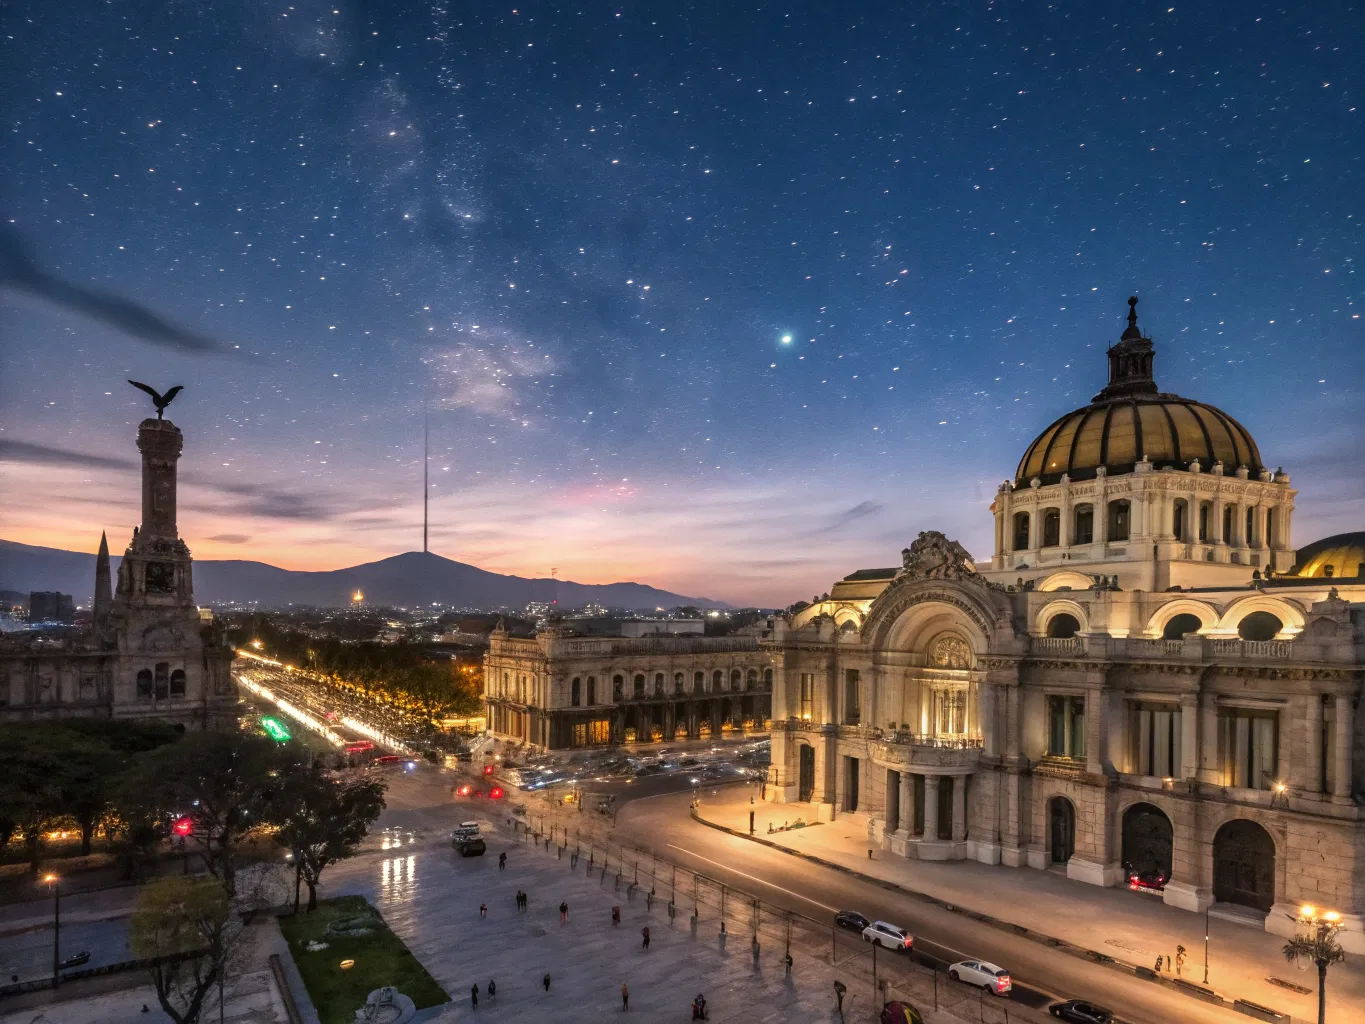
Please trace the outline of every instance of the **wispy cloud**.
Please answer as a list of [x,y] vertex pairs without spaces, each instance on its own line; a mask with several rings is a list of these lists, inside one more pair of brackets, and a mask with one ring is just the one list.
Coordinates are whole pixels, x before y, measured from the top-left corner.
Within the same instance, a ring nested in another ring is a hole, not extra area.
[[102,456],[54,448],[33,443],[0,439],[0,462],[20,462],[51,466],[65,466],[94,469],[136,469],[137,463],[130,459]]
[[554,374],[554,363],[548,351],[532,342],[518,338],[503,330],[480,326],[476,331],[472,326],[462,340],[429,353],[424,359],[432,374],[433,405],[449,410],[467,408],[480,413],[517,419],[524,418],[535,410],[534,387]]

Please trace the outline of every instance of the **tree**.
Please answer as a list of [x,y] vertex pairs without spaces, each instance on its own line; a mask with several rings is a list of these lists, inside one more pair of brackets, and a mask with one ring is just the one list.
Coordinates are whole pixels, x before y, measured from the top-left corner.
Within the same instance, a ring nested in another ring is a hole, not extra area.
[[1315,964],[1318,971],[1318,1024],[1325,1024],[1326,1018],[1325,989],[1327,970],[1330,965],[1345,960],[1345,951],[1335,938],[1341,927],[1341,915],[1334,911],[1327,911],[1320,916],[1313,906],[1303,906],[1298,919],[1299,929],[1295,936],[1283,946],[1282,952],[1290,963],[1305,961]]
[[273,796],[279,788],[281,772],[290,765],[288,749],[261,735],[229,732],[206,732],[148,753],[136,770],[129,784],[142,789],[165,816],[183,815],[191,819],[190,839],[202,857],[207,871],[221,879],[230,896],[235,892],[235,854],[241,837],[267,820]]
[[30,870],[36,873],[41,864],[44,834],[60,816],[59,784],[65,770],[52,741],[52,733],[49,728],[39,726],[20,729],[7,729],[0,741],[0,817],[13,822],[14,830],[21,836],[28,855]]
[[148,969],[163,1011],[177,1024],[194,1024],[199,1020],[208,994],[222,982],[228,961],[242,927],[232,912],[228,891],[220,879],[202,876],[172,876],[154,880],[143,887],[137,907],[130,920],[130,942],[135,957],[152,961]]
[[57,807],[74,818],[81,833],[81,855],[89,855],[94,830],[107,809],[111,795],[111,783],[118,765],[115,753],[109,746],[75,732],[62,730],[54,741],[53,750],[62,768],[53,781],[54,795]]
[[385,783],[377,780],[339,780],[316,766],[301,766],[288,774],[281,788],[275,812],[280,824],[279,840],[292,852],[295,868],[295,913],[299,905],[299,881],[306,883],[309,892],[307,909],[310,913],[317,907],[317,889],[322,871],[333,862],[352,856],[385,807]]

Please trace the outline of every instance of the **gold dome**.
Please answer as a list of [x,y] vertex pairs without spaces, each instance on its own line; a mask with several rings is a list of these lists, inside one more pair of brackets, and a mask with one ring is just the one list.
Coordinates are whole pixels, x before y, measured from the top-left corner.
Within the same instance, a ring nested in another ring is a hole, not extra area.
[[1101,465],[1109,475],[1131,472],[1144,457],[1156,469],[1169,466],[1185,469],[1196,458],[1206,472],[1215,462],[1221,462],[1229,475],[1244,465],[1254,477],[1264,469],[1258,447],[1248,431],[1233,418],[1213,406],[1158,391],[1152,377],[1153,346],[1137,329],[1134,297],[1130,300],[1129,325],[1119,343],[1109,349],[1110,384],[1085,407],[1067,414],[1047,427],[1027,449],[1016,470],[1015,487],[1027,487],[1035,476],[1045,484],[1057,483],[1064,473],[1072,480],[1092,479]]
[[1354,579],[1365,576],[1365,531],[1333,535],[1298,549],[1295,565],[1290,574],[1306,578],[1335,578]]

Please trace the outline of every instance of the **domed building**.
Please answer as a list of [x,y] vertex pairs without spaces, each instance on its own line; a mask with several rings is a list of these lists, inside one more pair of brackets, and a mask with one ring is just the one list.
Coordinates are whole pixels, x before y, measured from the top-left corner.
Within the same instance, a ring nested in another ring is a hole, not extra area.
[[1088,405],[1058,418],[1038,435],[994,499],[994,553],[980,563],[942,533],[923,532],[893,567],[855,571],[833,585],[824,599],[793,610],[762,642],[776,667],[768,800],[809,804],[806,815],[822,821],[851,816],[893,856],[1063,871],[1076,881],[1159,891],[1170,906],[1261,922],[1268,931],[1286,933],[1303,902],[1342,912],[1344,947],[1364,953],[1365,735],[1359,724],[1365,645],[1365,534],[1342,534],[1295,551],[1290,535],[1295,496],[1287,473],[1267,468],[1257,442],[1239,421],[1214,406],[1156,390],[1153,342],[1140,331],[1132,298],[1127,328],[1108,352],[1109,382]]

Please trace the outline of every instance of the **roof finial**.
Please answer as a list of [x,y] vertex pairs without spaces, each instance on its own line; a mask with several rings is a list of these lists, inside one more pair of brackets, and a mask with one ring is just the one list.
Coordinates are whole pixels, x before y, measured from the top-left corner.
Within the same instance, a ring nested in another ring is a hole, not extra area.
[[1134,296],[1130,296],[1128,300],[1129,309],[1128,316],[1128,324],[1130,328],[1136,328],[1137,321],[1136,306],[1138,302],[1138,297]]

